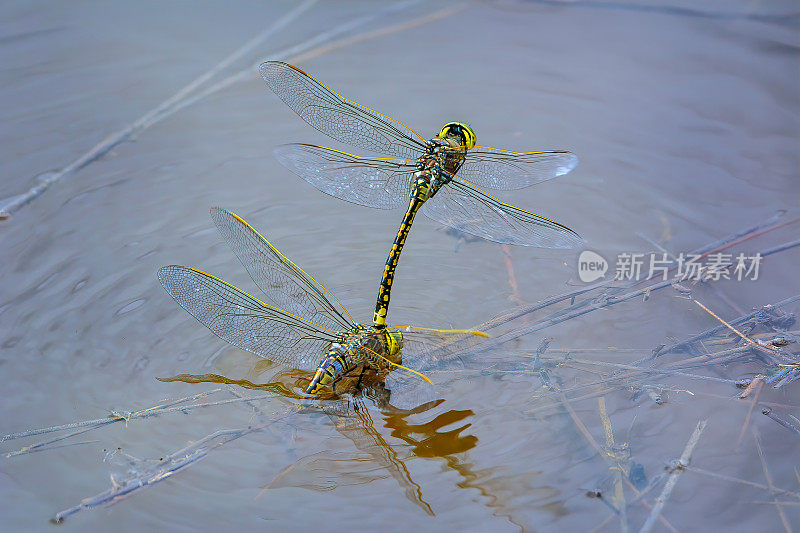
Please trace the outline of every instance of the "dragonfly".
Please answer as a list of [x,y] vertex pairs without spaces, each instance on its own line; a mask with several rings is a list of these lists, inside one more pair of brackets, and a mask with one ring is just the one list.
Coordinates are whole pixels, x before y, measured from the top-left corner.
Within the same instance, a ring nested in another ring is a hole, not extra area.
[[567,151],[516,152],[477,146],[475,131],[465,122],[446,123],[435,137],[426,139],[403,123],[343,97],[297,67],[280,61],[269,61],[260,65],[260,73],[271,89],[310,126],[338,141],[382,154],[387,157],[364,157],[313,144],[290,144],[279,147],[274,153],[281,164],[325,193],[346,201],[375,208],[390,209],[407,204],[407,209],[389,253],[380,285],[373,321],[375,327],[385,324],[393,278],[400,255],[417,212],[421,209],[429,217],[463,232],[501,243],[564,249],[577,247],[582,241],[577,233],[558,222],[505,203],[485,192],[483,188],[506,190],[520,189],[569,173],[577,164],[577,156]]
[[304,391],[307,395],[319,395],[326,391],[333,394],[355,391],[364,385],[382,381],[392,370],[403,369],[431,383],[428,378],[408,367],[424,364],[427,360],[452,356],[487,335],[481,332],[466,330],[440,330],[407,326],[378,328],[355,322],[349,312],[333,294],[285,256],[243,219],[230,211],[215,207],[211,209],[211,219],[266,298],[266,302],[212,275],[191,267],[173,265],[162,267],[158,272],[159,281],[177,303],[219,337],[233,345],[270,360],[301,369],[313,370],[314,374]]

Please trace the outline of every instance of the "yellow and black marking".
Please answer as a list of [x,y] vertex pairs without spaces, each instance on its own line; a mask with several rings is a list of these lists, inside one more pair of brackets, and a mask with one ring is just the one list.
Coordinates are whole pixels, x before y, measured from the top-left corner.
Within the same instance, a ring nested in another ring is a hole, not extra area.
[[372,324],[377,328],[384,328],[390,299],[391,287],[399,258],[416,214],[424,202],[428,199],[430,190],[430,173],[421,172],[417,175],[408,209],[402,221],[386,261],[384,270],[379,287],[379,291]]
[[[354,324],[350,332],[342,334],[339,342],[333,343],[325,358],[321,361],[311,381],[304,392],[311,395],[319,394],[324,388],[329,388],[333,393],[345,392],[352,387],[358,388],[364,378],[371,379],[385,375],[393,366],[402,367],[400,354],[403,344],[402,332],[368,328],[360,324]],[[347,378],[357,377],[357,381],[353,384],[349,379],[346,386],[340,384]]]
[[460,139],[467,151],[475,147],[477,139],[474,131],[467,123],[451,122],[444,125],[438,135],[439,138],[455,137]]
[[474,132],[468,125],[456,122],[445,125],[437,138],[431,139],[428,156],[418,164],[418,171],[414,176],[415,181],[413,186],[407,211],[402,221],[386,261],[384,270],[379,287],[379,292],[373,319],[374,328],[384,328],[390,299],[391,287],[399,258],[416,215],[424,202],[433,197],[440,188],[448,183],[463,163],[466,151],[474,145],[476,138]]
[[[352,364],[352,359],[346,356],[349,354],[344,350],[342,346],[337,344],[328,353],[318,367],[310,383],[307,387],[304,392],[313,395],[319,394],[320,391],[326,387],[330,387],[333,392],[336,392],[336,384],[342,379],[356,369],[356,365]],[[361,367],[363,372],[366,367]]]

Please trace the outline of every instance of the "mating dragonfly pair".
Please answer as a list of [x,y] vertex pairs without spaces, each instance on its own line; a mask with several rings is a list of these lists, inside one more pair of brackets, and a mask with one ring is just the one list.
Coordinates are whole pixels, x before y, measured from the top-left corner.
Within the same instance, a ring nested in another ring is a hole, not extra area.
[[290,144],[279,147],[275,153],[282,164],[327,194],[358,204],[385,209],[409,204],[387,259],[371,326],[356,323],[336,297],[284,256],[247,223],[235,214],[214,207],[211,218],[269,301],[270,305],[215,277],[193,268],[170,266],[159,270],[160,282],[176,301],[217,335],[240,348],[298,368],[316,367],[316,372],[304,392],[317,395],[323,390],[346,391],[385,377],[392,369],[401,368],[427,378],[411,369],[427,359],[451,355],[485,334],[474,331],[385,326],[395,268],[416,214],[420,209],[430,217],[459,230],[497,242],[556,248],[575,248],[582,240],[566,226],[505,203],[484,192],[480,187],[509,190],[522,188],[568,173],[577,163],[577,158],[566,150],[518,153],[476,146],[476,135],[470,126],[457,122],[447,123],[436,137],[426,140],[404,124],[344,98],[299,69],[283,62],[267,62],[260,66],[261,75],[273,91],[309,125],[339,141],[382,153],[391,158],[362,157],[325,147],[307,144]]

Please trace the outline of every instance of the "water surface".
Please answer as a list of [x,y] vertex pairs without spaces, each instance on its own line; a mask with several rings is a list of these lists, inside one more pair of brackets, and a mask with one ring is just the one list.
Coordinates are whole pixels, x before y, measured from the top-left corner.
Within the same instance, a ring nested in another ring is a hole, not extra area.
[[[623,523],[613,510],[614,472],[575,421],[602,447],[607,444],[597,398],[603,396],[626,475],[638,490],[654,482],[645,498],[650,506],[665,486],[664,466],[679,456],[699,420],[709,420],[692,457],[693,467],[792,492],[787,495],[689,470],[682,474],[661,515],[677,530],[774,531],[798,527],[798,435],[760,413],[768,405],[786,421],[800,414],[798,385],[760,388],[757,403],[733,399],[742,391],[727,383],[658,376],[576,390],[609,374],[607,367],[551,367],[544,377],[528,363],[545,336],[551,340],[546,354],[627,364],[720,323],[670,287],[526,336],[481,356],[459,378],[442,379],[441,405],[406,416],[382,412],[367,400],[359,416],[299,412],[212,450],[205,459],[115,505],[70,516],[62,526],[74,530],[311,528],[323,522],[347,527],[510,531],[619,530]],[[580,231],[589,248],[607,254],[657,250],[651,240],[675,254],[690,251],[785,211],[784,222],[798,217],[798,16],[796,2],[709,2],[672,3],[576,2],[418,3],[320,2],[214,77],[221,81],[259,60],[363,17],[373,17],[335,37],[337,46],[287,57],[341,94],[398,119],[431,137],[449,120],[469,121],[481,144],[513,150],[571,149],[581,160],[577,170],[554,181],[498,196]],[[2,435],[142,409],[221,386],[155,380],[180,374],[213,374],[264,384],[279,369],[223,343],[176,306],[155,280],[157,267],[174,263],[196,266],[252,291],[255,287],[213,228],[207,208],[219,205],[239,213],[289,257],[332,290],[358,320],[369,321],[384,260],[402,212],[370,210],[328,197],[280,167],[270,153],[278,144],[300,140],[344,148],[308,127],[275,96],[253,70],[240,81],[176,112],[58,181],[0,225],[0,360],[3,378]],[[294,8],[296,3],[24,3],[0,7],[2,199],[21,194],[150,111]],[[0,519],[8,530],[45,530],[51,517],[136,471],[219,430],[247,428],[287,410],[286,400],[273,399],[116,423],[57,443],[70,445],[2,459]],[[575,253],[503,246],[483,241],[460,240],[431,219],[417,219],[394,284],[390,323],[443,327],[473,327],[520,304],[576,289]],[[727,321],[800,292],[797,247],[765,258],[759,280],[694,287],[694,296]],[[723,365],[686,371],[734,381],[777,371],[758,357],[747,355]],[[740,244],[735,251],[755,252],[797,238],[797,223]],[[626,483],[627,521],[637,531],[650,512]],[[4,454],[59,435],[51,434],[3,442]],[[216,400],[261,393],[234,385],[205,399]],[[751,428],[757,430],[771,477],[767,482]],[[664,392],[660,406],[640,389],[643,383]],[[568,392],[573,415],[560,400],[555,387]]]

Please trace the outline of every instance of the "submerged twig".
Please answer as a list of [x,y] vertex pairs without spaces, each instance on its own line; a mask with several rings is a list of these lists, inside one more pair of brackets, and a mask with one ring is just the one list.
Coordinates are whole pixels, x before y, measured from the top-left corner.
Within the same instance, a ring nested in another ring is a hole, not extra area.
[[762,410],[762,414],[769,417],[782,426],[799,435],[800,435],[800,426],[787,420],[783,419],[777,415],[769,408],[765,408]]
[[750,422],[752,414],[760,396],[764,383],[763,378],[756,378],[751,382],[751,386],[756,383],[756,391],[751,401],[741,430],[737,442],[737,449],[739,448]]
[[[762,321],[767,318],[774,316],[775,310],[793,303],[800,301],[800,293],[775,303],[762,306],[749,313],[728,322],[729,325],[735,327],[753,320],[757,320]],[[725,325],[720,325],[708,329],[696,335],[689,339],[680,342],[659,351],[655,356],[662,356],[671,353],[684,350],[694,345],[703,340],[717,335],[728,329]]]
[[[728,402],[731,402],[742,405],[738,397],[734,397],[707,392],[700,390],[695,391],[695,395],[705,397],[711,398]],[[765,400],[759,400],[758,405],[770,407],[775,407],[785,409],[800,409],[800,406],[798,406]]]
[[21,438],[65,430],[94,425],[110,423],[137,418],[144,416],[152,416],[164,408],[176,405],[183,402],[192,401],[212,394],[222,389],[218,388],[212,390],[206,391],[190,396],[168,401],[164,403],[142,410],[130,413],[124,416],[118,414],[103,418],[77,422],[56,426],[25,431],[6,435],[0,438],[0,442]]
[[154,120],[177,105],[199,86],[206,82],[223,69],[263,42],[267,38],[287,25],[314,4],[316,0],[311,0],[297,6],[291,11],[275,21],[272,25],[203,74],[188,84],[172,96],[132,123],[107,137],[84,154],[58,171],[53,173],[26,192],[13,198],[0,207],[0,211],[7,217],[42,194],[50,187],[65,177],[79,170],[96,161],[120,144],[126,141],[158,121]]
[[607,453],[609,457],[616,465],[611,467],[615,472],[615,484],[613,500],[619,513],[620,523],[620,530],[624,533],[628,532],[627,508],[623,489],[624,469],[619,457],[612,451],[615,445],[612,425],[608,414],[606,410],[605,399],[603,396],[598,399],[598,406],[600,413],[601,420],[605,430]]
[[53,522],[60,523],[68,517],[82,510],[89,510],[104,505],[111,505],[143,489],[156,484],[206,457],[209,452],[244,436],[262,429],[294,413],[297,409],[291,408],[262,424],[255,426],[233,430],[221,430],[213,433],[188,446],[174,452],[141,473],[136,473],[120,482],[114,481],[111,488],[92,497],[86,498],[76,505],[57,513],[53,518]]
[[510,298],[516,305],[521,306],[524,304],[520,295],[518,286],[514,270],[513,262],[511,256],[511,250],[508,244],[502,244],[501,247],[503,254],[507,272],[509,285],[511,289],[511,293]]
[[[587,441],[596,449],[599,454],[609,465],[613,466],[609,459],[604,452],[602,448],[597,442],[577,415],[566,396],[560,391],[556,389],[559,392],[562,404],[567,411],[575,425]],[[647,500],[642,497],[642,492],[635,487],[629,479],[625,478],[625,483],[643,503],[647,508],[654,508]],[[658,520],[674,533],[678,532],[667,519],[659,515]]]
[[778,350],[767,345],[754,341],[730,324],[721,318],[698,300],[694,299],[692,301],[708,313],[741,338],[753,348],[765,351],[771,355],[777,354]]
[[590,360],[570,357],[564,360],[563,365],[567,365],[570,363],[576,363],[609,367],[635,371],[644,374],[659,374],[684,377],[697,380],[714,382],[735,385],[738,381],[731,379],[721,378],[713,376],[707,376],[667,369],[644,367],[628,364],[611,362],[599,360]]
[[707,424],[707,420],[700,420],[688,441],[677,464],[671,473],[664,487],[660,496],[656,499],[656,503],[648,518],[640,530],[640,533],[647,533],[652,530],[656,520],[660,518],[663,508],[676,484],[679,475],[690,462],[693,451],[699,440]]
[[[564,309],[552,313],[527,325],[506,332],[465,351],[471,354],[484,352],[525,335],[543,330],[599,309],[606,308],[673,285],[674,279],[657,282],[639,289],[634,288],[648,280],[622,286],[612,286],[611,282],[606,282],[569,293],[549,298],[528,308],[497,317],[472,329],[480,331],[487,331],[533,312],[566,300],[573,300],[576,296],[602,288],[602,292],[594,297],[589,296],[578,302],[574,302]],[[800,218],[780,224],[764,223],[697,250],[693,253],[704,255],[726,249],[749,238],[800,221]],[[780,251],[800,245],[799,241],[795,243],[790,243],[774,249]],[[778,303],[774,307],[800,300],[800,295]],[[771,250],[761,251],[762,258]],[[667,353],[667,351],[659,351],[655,356]],[[686,342],[697,342],[697,338]],[[775,221],[776,217],[767,222]]]
[[[115,422],[127,421],[134,418],[144,418],[172,412],[188,412],[194,409],[207,407],[262,400],[274,398],[275,394],[266,394],[264,395],[230,399],[191,405],[179,405],[161,409],[149,410],[137,413],[133,413],[127,417],[116,416],[111,418],[99,419],[96,421],[85,421],[88,422],[98,422],[88,428],[53,440],[38,443],[7,454],[7,457],[26,454],[67,438],[81,434]],[[48,430],[51,428],[43,428]]]
[[791,533],[791,529],[788,520],[782,507],[779,502],[775,493],[776,492],[769,469],[768,468],[765,455],[761,445],[759,433],[756,428],[752,428],[752,432],[758,453],[761,461],[762,467],[767,484],[768,485],[770,494],[776,504],[776,507],[781,521],[787,533]]
[[[684,467],[684,470],[698,474],[734,483],[750,486],[764,490],[771,490],[768,486],[763,484],[731,476],[708,470],[695,466],[690,465]],[[800,500],[800,494],[782,489],[774,488],[775,493],[793,497]]]
[[[175,113],[236,83],[250,79],[260,63],[269,59],[288,59],[294,61],[305,60],[362,41],[405,30],[449,16],[465,7],[453,6],[417,18],[413,20],[357,35],[349,35],[357,28],[367,24],[379,16],[403,10],[420,2],[420,0],[412,0],[388,5],[376,13],[356,18],[294,46],[274,53],[200,91],[198,88],[278,31],[285,27],[314,4],[317,0],[307,0],[277,20],[272,25],[215,66],[140,118],[107,137],[77,159],[55,172],[24,193],[11,198],[0,204],[0,220],[7,219],[16,211],[41,195],[54,184],[98,160],[117,146],[133,138],[150,127]],[[330,42],[342,35],[348,35],[338,41]]]

